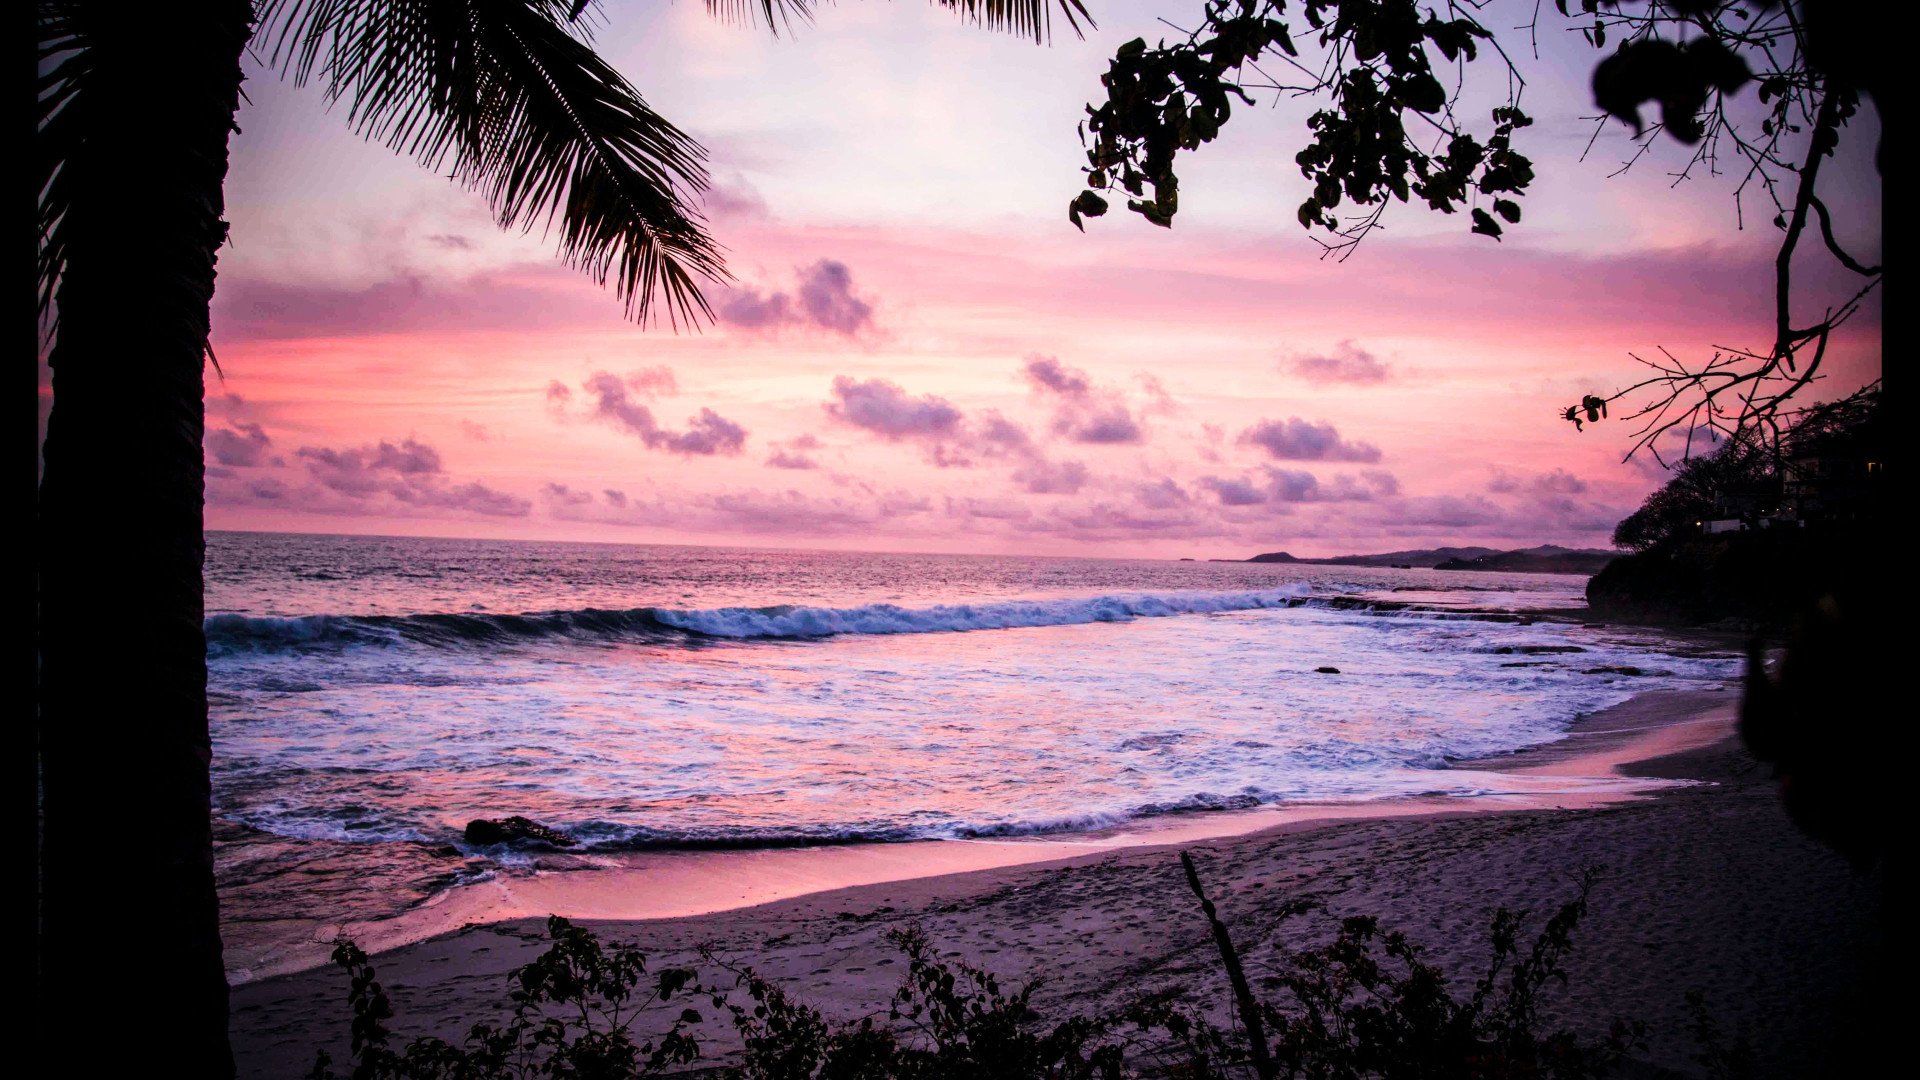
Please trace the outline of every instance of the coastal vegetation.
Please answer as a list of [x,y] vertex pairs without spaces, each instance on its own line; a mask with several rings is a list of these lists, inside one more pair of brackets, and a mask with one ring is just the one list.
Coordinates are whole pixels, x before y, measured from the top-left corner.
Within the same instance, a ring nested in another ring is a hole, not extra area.
[[[1136,1077],[1179,1077],[1188,1080],[1403,1077],[1569,1080],[1602,1076],[1645,1036],[1644,1024],[1620,1019],[1599,1037],[1584,1037],[1544,1021],[1545,991],[1568,980],[1564,963],[1599,871],[1587,869],[1576,891],[1525,940],[1529,914],[1500,908],[1490,921],[1486,965],[1470,980],[1455,979],[1423,958],[1423,947],[1369,915],[1331,919],[1322,944],[1267,957],[1257,994],[1230,934],[1206,894],[1190,854],[1181,853],[1186,878],[1212,929],[1219,969],[1233,1002],[1225,1015],[1211,1014],[1196,1002],[1223,987],[1177,986],[1158,990],[1112,1012],[1046,1017],[1032,1003],[1039,979],[1013,989],[984,968],[946,959],[922,930],[912,924],[888,935],[907,963],[901,984],[884,1012],[853,1018],[828,1018],[737,958],[702,950],[716,981],[684,967],[648,972],[645,955],[633,946],[609,945],[561,917],[548,918],[549,950],[510,974],[506,1022],[474,1024],[461,1046],[427,1036],[395,1049],[391,1005],[367,956],[349,941],[339,942],[332,959],[348,976],[352,1080],[619,1080],[684,1071],[699,1058],[708,1018],[730,1025],[738,1059],[719,1074],[744,1080],[1119,1080]],[[1743,1049],[1724,1044],[1703,1001],[1693,999],[1694,1033],[1716,1078],[1743,1075]],[[320,1051],[309,1080],[338,1080],[329,1055]],[[1282,918],[1306,917],[1314,905],[1297,902],[1279,913]]]
[[1594,613],[1605,618],[1696,624],[1724,620],[1781,628],[1823,596],[1845,597],[1853,604],[1873,603],[1874,584],[1890,560],[1890,495],[1883,472],[1889,443],[1881,390],[1875,388],[1802,411],[1777,439],[1762,438],[1753,430],[1725,441],[1711,453],[1683,461],[1670,480],[1616,527],[1614,543],[1631,551],[1595,574],[1586,591]]
[[[294,82],[317,81],[357,131],[483,195],[501,228],[552,227],[562,260],[615,289],[638,322],[665,313],[676,327],[709,315],[699,284],[728,278],[697,204],[708,183],[704,148],[660,114],[591,48],[590,0],[226,0],[186,5],[37,0],[36,293],[53,394],[41,456],[38,511],[38,993],[43,1002],[79,1002],[123,956],[95,930],[116,916],[125,880],[139,880],[144,917],[169,930],[152,941],[143,962],[176,975],[172,988],[123,1016],[119,1052],[144,1058],[162,1046],[171,1067],[191,1077],[233,1075],[212,848],[204,592],[205,365],[219,366],[210,339],[217,256],[228,238],[224,189],[249,48]],[[938,0],[972,22],[1040,39],[1048,34],[1052,0]],[[99,678],[97,628],[103,612],[138,611],[143,635],[110,679]],[[99,859],[94,844],[137,819],[143,839],[115,864]],[[711,13],[732,17],[808,12],[807,3],[711,3]],[[81,1024],[81,1009],[48,1007],[54,1023]],[[1084,15],[1077,0],[1058,0],[1069,23]],[[133,521],[140,539],[121,543]]]
[[[54,398],[38,499],[39,994],[43,1002],[89,1001],[100,973],[125,963],[122,948],[97,929],[122,916],[124,882],[136,879],[151,935],[140,962],[175,980],[121,1018],[106,1055],[160,1057],[188,1076],[233,1073],[212,874],[203,563],[204,370],[217,256],[227,239],[223,186],[241,96],[243,53],[251,46],[296,81],[318,80],[359,131],[486,196],[502,228],[554,221],[568,264],[609,281],[635,320],[695,324],[709,313],[699,285],[727,279],[697,206],[705,152],[591,50],[580,0],[225,0],[183,8],[41,0],[37,7],[37,304],[46,330]],[[1700,149],[1696,166],[1727,145],[1750,161],[1782,232],[1774,340],[1687,364],[1664,353],[1652,379],[1605,399],[1590,397],[1566,415],[1577,424],[1624,395],[1650,390],[1637,446],[1677,429],[1775,432],[1881,270],[1841,250],[1816,189],[1822,161],[1833,154],[1863,93],[1883,104],[1885,33],[1829,5],[1581,4],[1594,46],[1619,45],[1593,75],[1606,111],[1649,138],[1664,132]],[[1328,250],[1343,257],[1377,226],[1389,199],[1467,213],[1473,232],[1496,240],[1519,219],[1533,164],[1516,148],[1531,122],[1514,92],[1477,135],[1457,120],[1428,54],[1506,59],[1495,34],[1462,7],[1423,23],[1413,0],[1343,5],[1307,0],[1301,11],[1327,64],[1303,88],[1329,105],[1298,163],[1316,186],[1300,223],[1328,234]],[[1505,974],[1462,1003],[1403,938],[1344,923],[1328,949],[1298,956],[1290,1006],[1259,1013],[1275,1026],[1269,1066],[1258,1067],[1253,1044],[1170,1012],[1141,1014],[1176,1041],[1187,1074],[1270,1073],[1290,1060],[1318,1075],[1352,1074],[1417,1046],[1492,1062],[1498,1075],[1583,1076],[1610,1048],[1572,1043],[1534,1028],[1533,995],[1554,973],[1578,913],[1554,921],[1520,957],[1512,926],[1495,923],[1493,973]],[[1283,0],[1220,0],[1188,41],[1121,47],[1094,113],[1086,190],[1072,200],[1075,223],[1107,208],[1101,191],[1160,226],[1178,210],[1173,160],[1216,136],[1263,53],[1297,54]],[[371,966],[344,946],[341,961],[353,975],[356,1076],[620,1076],[688,1057],[680,1027],[635,1045],[616,1022],[638,995],[642,960],[556,925],[556,951],[545,967],[521,970],[515,1026],[477,1033],[478,1044],[388,1051],[386,1008]],[[818,1027],[802,1008],[763,999],[734,1018],[813,1071],[761,1075],[989,1075],[972,1063],[976,1030],[1039,1068],[1091,1067],[1117,1026],[1036,1032],[1025,995],[1000,997],[990,976],[923,959],[907,1008],[920,1010],[925,1042]],[[1860,284],[1816,319],[1794,318],[1790,265],[1809,224]],[[1048,0],[939,0],[978,23],[1044,39]],[[96,659],[103,612],[137,611],[143,632],[103,680]],[[764,21],[808,16],[807,0],[710,0],[714,12]],[[1779,692],[1804,717],[1829,684],[1813,668]],[[1755,135],[1729,119],[1734,92],[1752,92],[1770,109]],[[97,840],[140,822],[140,844],[101,860]],[[1790,757],[1799,721],[1754,722]],[[572,1029],[557,1013],[602,1007],[605,1027]],[[1426,123],[1445,136],[1446,151],[1424,150],[1407,132]],[[77,1006],[47,1009],[56,1027],[90,1022]],[[1684,29],[1709,44],[1682,49],[1661,38]],[[1642,129],[1639,107],[1659,100],[1661,123]],[[138,542],[101,547],[138,522]],[[1060,0],[1065,19],[1086,16],[1078,0]],[[1357,221],[1341,220],[1341,201],[1366,208]]]

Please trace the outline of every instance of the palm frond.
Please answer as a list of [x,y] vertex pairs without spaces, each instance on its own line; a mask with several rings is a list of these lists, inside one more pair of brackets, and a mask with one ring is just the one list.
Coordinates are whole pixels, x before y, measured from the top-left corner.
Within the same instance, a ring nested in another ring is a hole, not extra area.
[[[1051,3],[1047,0],[934,0],[939,6],[960,12],[962,16],[990,30],[1009,32],[1044,42],[1050,35]],[[794,22],[811,22],[817,0],[705,0],[708,13],[727,22],[763,24],[776,33],[783,27],[790,28]],[[1081,0],[1054,0],[1075,36],[1085,36],[1080,24],[1095,25]],[[577,0],[583,10],[591,0]]]
[[451,178],[484,194],[502,227],[558,226],[562,258],[603,285],[611,277],[629,315],[645,323],[655,314],[656,297],[675,326],[712,317],[698,281],[728,281],[723,259],[692,202],[708,185],[703,147],[649,108],[634,88],[593,51],[575,0],[271,0],[255,37],[273,65],[302,83],[318,77],[330,101],[345,102],[353,130],[437,170],[449,162]]
[[73,3],[43,0],[37,10],[37,107],[34,163],[37,200],[37,298],[39,315],[44,319],[50,313],[52,297],[66,262],[68,211],[72,204],[76,179],[65,166],[78,155],[90,129],[86,87],[97,57],[91,47],[86,6]]
[[782,27],[790,28],[795,21],[806,23],[812,20],[814,0],[704,0],[709,14],[725,22],[751,24],[762,23],[777,34]]
[[[1036,42],[1045,42],[1051,36],[1050,17],[1052,5],[1048,0],[933,0],[941,6],[959,12],[963,16],[988,29],[1033,37]],[[1081,21],[1091,28],[1094,22],[1081,0],[1055,0],[1062,15],[1077,37],[1084,37]]]

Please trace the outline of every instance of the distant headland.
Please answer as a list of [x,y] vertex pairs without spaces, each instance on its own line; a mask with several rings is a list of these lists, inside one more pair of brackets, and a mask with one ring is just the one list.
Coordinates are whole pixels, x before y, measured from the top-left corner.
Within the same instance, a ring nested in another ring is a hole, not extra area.
[[1579,574],[1595,574],[1618,556],[1619,552],[1597,549],[1572,549],[1554,545],[1503,551],[1485,547],[1447,547],[1321,558],[1300,558],[1285,552],[1264,553],[1243,561],[1257,563],[1284,563],[1402,568]]

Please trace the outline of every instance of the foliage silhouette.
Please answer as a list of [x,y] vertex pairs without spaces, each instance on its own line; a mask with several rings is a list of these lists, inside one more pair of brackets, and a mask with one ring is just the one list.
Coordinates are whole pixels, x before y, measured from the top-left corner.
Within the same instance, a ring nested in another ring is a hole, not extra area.
[[[1377,228],[1391,203],[1419,201],[1444,214],[1467,211],[1470,232],[1498,239],[1522,218],[1520,199],[1534,179],[1533,163],[1516,147],[1532,118],[1520,107],[1526,80],[1502,40],[1538,41],[1540,7],[1526,24],[1499,33],[1482,21],[1483,3],[1449,0],[1424,14],[1415,0],[1265,0],[1209,0],[1197,27],[1151,47],[1139,38],[1118,47],[1080,132],[1086,149],[1085,188],[1068,203],[1068,219],[1077,227],[1107,211],[1113,193],[1150,223],[1169,228],[1179,208],[1177,158],[1217,139],[1238,104],[1252,106],[1258,94],[1324,101],[1306,120],[1310,138],[1294,159],[1312,190],[1295,215],[1328,255],[1344,259]],[[1771,341],[1763,347],[1715,350],[1706,362],[1687,361],[1661,348],[1649,378],[1611,394],[1590,393],[1560,413],[1578,429],[1608,417],[1608,404],[1634,398],[1622,419],[1637,424],[1629,452],[1660,456],[1656,441],[1675,428],[1777,436],[1795,398],[1818,378],[1834,331],[1856,315],[1883,275],[1842,248],[1817,186],[1866,93],[1884,115],[1893,106],[1883,89],[1891,61],[1887,35],[1866,6],[1839,0],[1729,4],[1677,0],[1555,0],[1555,6],[1597,51],[1615,43],[1591,73],[1599,126],[1613,120],[1633,127],[1637,146],[1621,173],[1639,161],[1662,133],[1692,149],[1677,178],[1721,171],[1724,157],[1740,174],[1734,205],[1742,226],[1756,195],[1773,209],[1772,224],[1780,232]],[[1859,278],[1858,286],[1813,307],[1820,316],[1795,318],[1792,262],[1810,220],[1834,260]],[[1490,65],[1500,104],[1480,119],[1459,112],[1469,75]],[[1640,110],[1647,101],[1659,104],[1660,120],[1648,124]]]
[[[39,605],[40,955],[60,941],[61,956],[37,966],[42,1001],[76,1000],[90,992],[89,973],[117,962],[109,943],[95,941],[127,876],[143,882],[147,914],[177,931],[156,947],[155,968],[187,972],[178,989],[124,1020],[131,1037],[102,1049],[137,1072],[156,1051],[189,1076],[232,1075],[212,854],[203,598],[204,366],[212,360],[210,308],[218,251],[227,239],[223,191],[249,47],[297,82],[318,80],[355,129],[483,194],[502,227],[557,227],[561,258],[603,284],[611,279],[631,318],[694,325],[709,315],[700,282],[726,280],[724,262],[696,206],[707,182],[704,149],[657,113],[592,48],[591,0],[213,0],[190,4],[113,4],[93,0],[36,0],[36,298],[53,378],[39,496]],[[935,0],[969,22],[1046,41],[1055,7],[1077,34],[1088,16],[1081,0]],[[114,681],[97,677],[97,618],[110,610],[138,610],[146,624],[143,647],[122,658]],[[706,0],[711,14],[778,27],[811,16],[813,0]],[[142,821],[142,844],[117,866],[98,860],[96,844],[131,821]],[[139,522],[140,542],[106,547],[132,522]]]
[[[696,1060],[699,1044],[685,1029],[704,1020],[697,1010],[686,1006],[673,1015],[675,995],[683,1001],[702,990],[690,969],[666,968],[648,978],[645,956],[633,947],[604,947],[594,934],[554,915],[546,926],[553,944],[542,956],[510,973],[512,1017],[503,1027],[478,1022],[470,1030],[463,1048],[433,1037],[414,1040],[399,1052],[391,1048],[391,1032],[384,1023],[395,1015],[367,955],[349,940],[338,942],[331,959],[349,975],[350,1042],[353,1059],[352,1080],[399,1080],[403,1078],[575,1078],[593,1080],[656,1075],[668,1067]],[[671,1014],[670,1026],[657,1038],[635,1042],[630,1028],[644,1016],[654,1012]],[[329,1056],[323,1049],[309,1075],[312,1080],[336,1080]]]
[[[886,936],[908,961],[903,981],[885,1011],[837,1024],[751,968],[703,948],[702,959],[733,976],[740,999],[682,969],[665,970],[643,983],[646,959],[632,947],[605,948],[592,934],[555,916],[547,925],[554,943],[542,957],[510,974],[512,1018],[503,1028],[477,1023],[461,1048],[427,1037],[393,1051],[390,1004],[363,952],[346,941],[333,954],[348,976],[354,1080],[520,1080],[533,1076],[602,1080],[646,1076],[696,1060],[701,1045],[690,1029],[704,1018],[691,1007],[676,1013],[670,999],[701,993],[729,1018],[741,1042],[738,1080],[1117,1080],[1167,1075],[1192,1080],[1401,1077],[1567,1080],[1599,1076],[1628,1050],[1642,1045],[1643,1025],[1619,1021],[1598,1041],[1544,1028],[1539,1014],[1543,990],[1569,981],[1564,962],[1598,870],[1585,872],[1576,895],[1549,917],[1530,943],[1521,941],[1528,914],[1501,908],[1490,923],[1488,965],[1464,997],[1403,933],[1382,931],[1375,916],[1345,917],[1330,943],[1294,952],[1278,946],[1264,1001],[1248,985],[1230,935],[1207,898],[1190,856],[1181,855],[1188,879],[1209,921],[1222,972],[1233,987],[1241,1027],[1225,1031],[1183,1003],[1184,988],[1171,988],[1106,1013],[1048,1021],[1031,1004],[1039,979],[1010,990],[983,968],[942,961],[924,931],[913,923]],[[1737,1063],[1739,1049],[1725,1050],[1703,1004],[1694,1009],[1696,1033],[1708,1056]],[[661,1035],[636,1042],[629,1029],[645,1015],[672,1019]],[[310,1075],[315,1080],[335,1077],[323,1051]],[[1282,907],[1283,920],[1312,910],[1309,904]]]

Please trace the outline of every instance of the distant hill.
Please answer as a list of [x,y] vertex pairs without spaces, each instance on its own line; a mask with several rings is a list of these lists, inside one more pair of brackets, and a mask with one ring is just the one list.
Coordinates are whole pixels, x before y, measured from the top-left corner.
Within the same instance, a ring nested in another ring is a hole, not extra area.
[[1437,564],[1434,569],[1580,574],[1595,575],[1621,553],[1595,549],[1570,549],[1554,545],[1544,545],[1539,547],[1500,552],[1468,559],[1453,559]]
[[1294,563],[1324,565],[1370,566],[1379,567],[1404,566],[1428,568],[1451,559],[1469,559],[1498,554],[1498,549],[1479,547],[1444,547],[1446,548],[1410,550],[1364,555],[1356,554],[1325,558],[1299,558],[1285,552],[1261,554],[1245,561],[1260,563]]
[[1451,570],[1595,574],[1619,553],[1596,549],[1571,549],[1553,545],[1543,546],[1505,551],[1484,547],[1449,547],[1323,558],[1300,558],[1285,552],[1266,553],[1252,557],[1248,562],[1385,567],[1412,567]]

